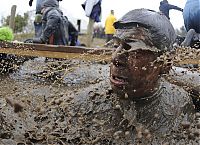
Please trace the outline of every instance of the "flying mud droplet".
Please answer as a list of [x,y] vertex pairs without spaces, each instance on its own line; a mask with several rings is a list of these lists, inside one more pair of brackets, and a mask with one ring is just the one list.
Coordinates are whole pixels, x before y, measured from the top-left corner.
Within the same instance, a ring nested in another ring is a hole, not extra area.
[[125,98],[127,99],[129,97],[127,93],[125,93]]

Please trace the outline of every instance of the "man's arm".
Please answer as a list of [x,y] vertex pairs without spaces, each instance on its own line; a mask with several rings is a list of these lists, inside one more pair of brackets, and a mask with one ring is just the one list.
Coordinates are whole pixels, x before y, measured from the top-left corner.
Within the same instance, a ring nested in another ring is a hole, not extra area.
[[194,36],[195,36],[196,33],[194,29],[190,29],[187,33],[186,37],[182,43],[181,42],[181,46],[186,46],[184,47],[190,46]]
[[169,9],[173,9],[178,10],[182,12],[183,12],[183,9],[177,6],[169,4],[169,6],[168,4]]
[[182,86],[185,90],[189,92],[195,106],[195,109],[198,111],[200,111],[200,74],[196,71],[191,71],[185,68],[176,67],[172,67],[174,68],[170,71],[168,78],[167,76],[167,80],[173,84],[180,86]]
[[200,73],[199,73],[196,71],[191,71],[185,68],[177,67],[173,67],[169,73],[169,75],[167,77],[168,82],[170,80],[171,80],[170,82],[179,86],[185,86],[187,91],[191,92],[193,91],[198,92],[199,95],[200,93]]

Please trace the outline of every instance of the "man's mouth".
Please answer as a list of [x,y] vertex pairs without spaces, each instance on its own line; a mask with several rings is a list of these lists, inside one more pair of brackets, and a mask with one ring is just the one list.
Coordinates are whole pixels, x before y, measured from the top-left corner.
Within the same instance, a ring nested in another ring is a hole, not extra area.
[[127,84],[128,83],[127,79],[128,80],[126,77],[120,76],[111,75],[110,77],[110,81],[113,85],[118,86],[123,86]]

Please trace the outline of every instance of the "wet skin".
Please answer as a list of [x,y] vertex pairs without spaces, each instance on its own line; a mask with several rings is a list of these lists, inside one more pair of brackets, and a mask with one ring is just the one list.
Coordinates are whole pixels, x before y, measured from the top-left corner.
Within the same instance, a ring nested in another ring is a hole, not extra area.
[[149,50],[145,50],[140,47],[144,45],[144,43],[138,42],[140,43],[136,44],[137,42],[125,39],[122,40],[118,38],[115,40],[118,44],[118,47],[114,53],[113,53],[111,66],[110,69],[110,79],[111,85],[114,91],[123,96],[122,94],[126,94],[130,97],[128,98],[137,99],[143,98],[150,95],[151,95],[156,91],[158,84],[158,80],[160,76],[162,68],[161,69],[162,65],[156,61],[158,54],[154,52]]

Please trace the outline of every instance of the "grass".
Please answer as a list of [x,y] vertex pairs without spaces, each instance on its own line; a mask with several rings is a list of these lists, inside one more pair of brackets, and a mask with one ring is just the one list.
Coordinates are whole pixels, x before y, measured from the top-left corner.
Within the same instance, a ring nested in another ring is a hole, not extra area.
[[[33,38],[34,37],[34,33],[28,33],[30,34],[24,33],[20,33],[22,34],[15,34],[14,39],[15,40],[23,42],[27,39]],[[106,41],[105,39],[99,38],[93,38],[93,40],[91,46],[91,47],[98,48],[103,47]],[[78,38],[80,42],[86,44],[86,42],[87,38],[85,34],[79,35],[79,38]]]
[[[93,38],[92,42],[91,47],[96,48],[98,48],[103,47],[106,42],[106,39],[100,38]],[[78,38],[80,42],[86,44],[87,36],[85,35],[79,35],[79,38]]]
[[21,41],[19,42],[23,42],[27,39],[30,39],[34,37],[34,33],[22,33],[20,34],[15,34],[14,36],[14,40]]

